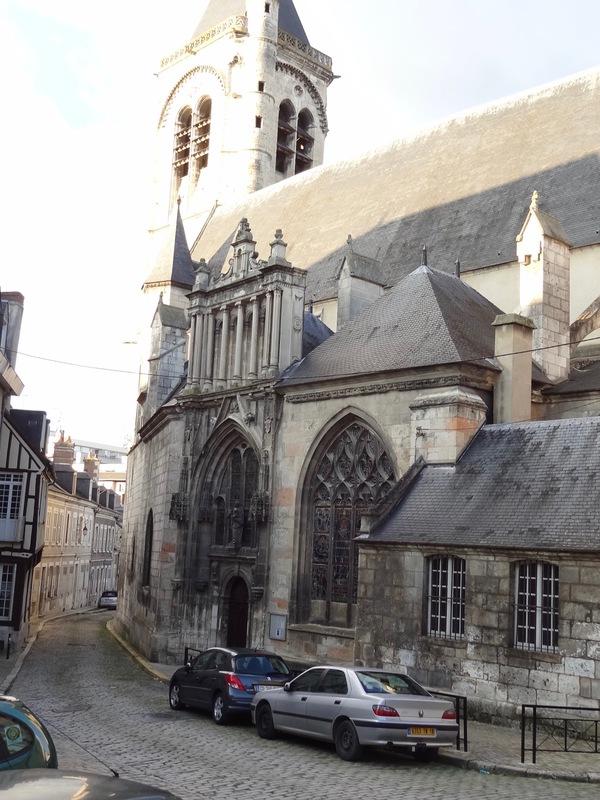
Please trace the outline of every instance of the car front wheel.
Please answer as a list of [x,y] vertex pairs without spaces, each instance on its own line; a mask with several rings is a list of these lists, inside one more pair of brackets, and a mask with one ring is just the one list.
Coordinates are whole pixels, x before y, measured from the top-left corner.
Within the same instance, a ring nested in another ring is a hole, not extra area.
[[339,724],[335,731],[334,740],[337,754],[342,759],[348,761],[356,761],[361,758],[363,749],[360,744],[356,730],[352,722],[347,719]]
[[256,724],[258,735],[264,739],[274,739],[276,735],[271,708],[267,702],[263,702],[258,707],[256,713]]
[[169,694],[169,700],[171,708],[175,710],[180,710],[184,708],[184,704],[181,702],[180,689],[179,683],[175,682],[171,684]]
[[223,694],[219,693],[215,695],[213,702],[213,707],[212,712],[213,720],[216,724],[221,725],[225,724],[228,720],[228,714],[226,702]]

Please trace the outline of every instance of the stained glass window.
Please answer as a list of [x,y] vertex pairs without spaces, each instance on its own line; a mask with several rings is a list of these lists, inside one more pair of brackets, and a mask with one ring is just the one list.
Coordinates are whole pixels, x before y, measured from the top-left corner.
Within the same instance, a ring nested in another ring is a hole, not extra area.
[[311,488],[312,531],[311,584],[311,600],[320,602],[321,611],[314,611],[313,616],[324,616],[327,622],[332,620],[331,603],[345,604],[347,608],[356,601],[358,582],[358,549],[353,541],[359,531],[361,514],[383,498],[390,490],[395,480],[391,462],[380,439],[371,431],[359,423],[353,423],[341,433],[322,456],[316,468]]

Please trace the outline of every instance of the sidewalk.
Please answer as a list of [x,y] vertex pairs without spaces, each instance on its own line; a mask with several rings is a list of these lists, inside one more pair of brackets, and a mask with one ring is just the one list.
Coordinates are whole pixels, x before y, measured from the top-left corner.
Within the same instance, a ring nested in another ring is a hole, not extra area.
[[[537,753],[537,764],[531,763],[531,752],[527,752],[525,763],[520,762],[521,737],[519,728],[497,726],[468,720],[468,752],[446,749],[441,750],[438,759],[441,762],[485,773],[498,773],[570,781],[600,783],[600,753],[550,752]],[[0,653],[0,693],[7,694],[21,666],[43,625],[49,618],[41,623],[23,650],[19,652],[11,651],[8,660],[5,653]],[[107,623],[107,629],[119,643],[137,662],[145,671],[156,679],[168,683],[173,673],[181,665],[168,665],[149,662],[115,632],[110,619]],[[531,747],[531,739],[529,735],[525,746]],[[82,609],[77,613],[83,613],[91,609]]]

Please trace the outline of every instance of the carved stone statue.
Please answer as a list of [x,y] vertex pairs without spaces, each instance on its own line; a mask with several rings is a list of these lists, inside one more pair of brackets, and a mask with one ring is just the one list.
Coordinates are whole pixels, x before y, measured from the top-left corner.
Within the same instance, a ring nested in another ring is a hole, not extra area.
[[236,500],[233,507],[230,512],[231,524],[231,543],[234,548],[237,549],[241,546],[244,518],[244,511],[238,500]]

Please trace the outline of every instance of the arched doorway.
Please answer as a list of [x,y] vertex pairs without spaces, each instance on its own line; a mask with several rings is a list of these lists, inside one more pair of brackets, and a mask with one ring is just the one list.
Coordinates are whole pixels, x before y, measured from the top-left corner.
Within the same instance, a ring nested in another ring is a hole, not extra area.
[[237,577],[232,581],[229,594],[227,636],[227,646],[234,647],[243,647],[247,646],[248,613],[249,613],[249,599],[248,590],[245,581],[241,578]]

